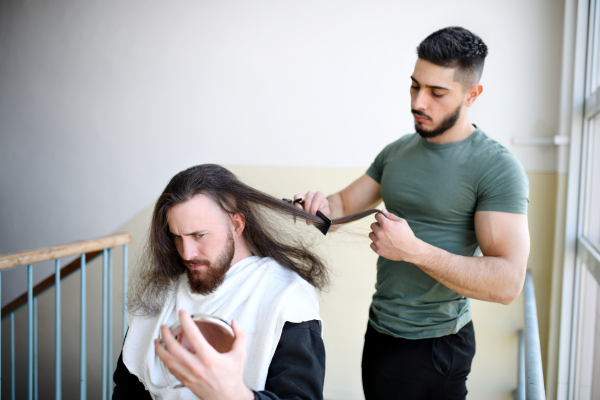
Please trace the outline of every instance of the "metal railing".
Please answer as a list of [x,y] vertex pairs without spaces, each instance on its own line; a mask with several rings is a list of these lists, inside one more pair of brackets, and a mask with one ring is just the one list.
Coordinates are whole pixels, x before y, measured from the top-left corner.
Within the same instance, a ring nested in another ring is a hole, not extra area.
[[[55,398],[60,399],[62,395],[61,368],[61,279],[80,269],[80,388],[80,399],[85,400],[87,390],[86,359],[86,263],[101,254],[103,262],[102,281],[102,399],[112,398],[113,383],[108,379],[112,371],[112,249],[123,245],[123,339],[126,332],[126,298],[128,245],[132,240],[131,234],[119,234],[112,236],[19,253],[0,255],[0,272],[26,266],[27,270],[27,292],[2,309],[2,319],[9,318],[10,330],[11,400],[15,398],[15,312],[27,304],[27,330],[28,400],[38,399],[38,360],[37,337],[38,330],[37,317],[37,297],[50,288],[55,287]],[[55,274],[33,287],[33,272],[34,264],[51,260],[55,260]],[[79,259],[60,269],[60,258],[79,255]]]
[[528,270],[526,276],[523,292],[524,300],[524,330],[519,332],[519,350],[518,373],[518,385],[514,395],[514,400],[546,400],[545,394],[540,342],[534,286],[530,271]]

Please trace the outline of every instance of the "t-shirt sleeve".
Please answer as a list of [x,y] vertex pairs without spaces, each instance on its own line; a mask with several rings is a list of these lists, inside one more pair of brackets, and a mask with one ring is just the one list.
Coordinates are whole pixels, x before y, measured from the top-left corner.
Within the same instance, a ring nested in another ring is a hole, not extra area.
[[390,148],[395,142],[386,146],[377,156],[371,165],[365,173],[377,182],[377,183],[381,183],[382,176],[385,163],[387,158],[390,151]]
[[510,152],[502,152],[489,159],[483,166],[478,175],[477,182],[477,202],[476,211],[493,211],[523,214],[527,214],[527,209],[529,201],[529,183],[528,178],[523,168],[517,159]]

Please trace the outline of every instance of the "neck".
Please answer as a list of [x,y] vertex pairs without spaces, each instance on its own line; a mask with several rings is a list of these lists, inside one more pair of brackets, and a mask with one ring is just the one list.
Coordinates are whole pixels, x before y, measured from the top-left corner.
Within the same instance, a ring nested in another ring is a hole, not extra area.
[[231,262],[231,266],[242,260],[245,258],[252,256],[252,254],[247,245],[243,237],[240,237],[235,239],[235,251],[234,256]]
[[470,123],[467,117],[465,112],[465,116],[461,116],[454,126],[446,131],[442,134],[433,138],[428,138],[426,139],[429,143],[434,144],[445,144],[458,142],[463,140],[467,138],[474,132],[476,128]]

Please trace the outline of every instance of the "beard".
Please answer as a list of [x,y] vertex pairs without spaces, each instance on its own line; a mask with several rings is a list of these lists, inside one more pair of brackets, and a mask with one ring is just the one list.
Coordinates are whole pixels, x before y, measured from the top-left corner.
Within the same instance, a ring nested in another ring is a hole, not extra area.
[[[196,294],[207,295],[213,292],[223,283],[226,273],[230,269],[232,260],[235,253],[235,244],[233,236],[229,231],[226,243],[223,250],[213,264],[207,259],[202,260],[198,259],[188,260],[184,261],[184,265],[187,267],[187,274],[191,291]],[[201,271],[189,269],[189,265],[205,265],[207,268]]]
[[[430,130],[426,130],[419,127],[417,123],[415,123],[415,129],[418,134],[425,139],[429,138],[433,138],[438,136],[442,134],[446,131],[454,126],[460,116],[462,105],[459,105],[455,112],[445,117],[437,126]],[[420,111],[412,109],[411,112],[414,114],[428,118],[431,120],[430,116]]]

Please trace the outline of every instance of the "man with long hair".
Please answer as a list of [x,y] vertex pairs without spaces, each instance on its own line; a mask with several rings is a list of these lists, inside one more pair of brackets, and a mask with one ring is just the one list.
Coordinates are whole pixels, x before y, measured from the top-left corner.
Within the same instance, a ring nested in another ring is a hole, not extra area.
[[[226,169],[216,165],[200,165],[181,172],[172,178],[155,205],[145,257],[130,288],[128,323],[129,328],[114,376],[114,399],[142,398],[223,400],[266,399],[323,399],[325,359],[316,291],[327,283],[327,271],[321,259],[308,250],[302,239],[281,233],[273,218],[292,215],[318,224],[319,218],[247,186]],[[231,351],[221,354],[208,344],[189,316],[195,313],[212,314],[232,323],[235,339]],[[173,336],[168,327],[179,319],[195,353],[189,352]],[[157,340],[164,339],[165,347]]]
[[[371,225],[371,249],[378,254],[376,291],[370,309],[362,362],[363,389],[367,400],[426,399],[463,399],[467,396],[466,382],[475,352],[475,339],[469,298],[508,304],[519,295],[523,286],[530,246],[527,217],[528,179],[521,165],[509,151],[469,122],[467,112],[482,93],[481,77],[488,48],[480,38],[464,28],[449,27],[430,34],[417,48],[418,59],[410,79],[411,110],[417,133],[404,136],[384,148],[364,175],[341,191],[326,198],[321,192],[300,194],[303,209],[313,214],[318,211],[333,218],[367,209],[383,200],[387,209],[376,215],[377,222]],[[483,256],[477,258],[479,247]]]

